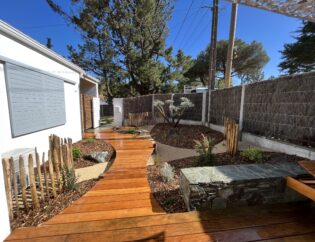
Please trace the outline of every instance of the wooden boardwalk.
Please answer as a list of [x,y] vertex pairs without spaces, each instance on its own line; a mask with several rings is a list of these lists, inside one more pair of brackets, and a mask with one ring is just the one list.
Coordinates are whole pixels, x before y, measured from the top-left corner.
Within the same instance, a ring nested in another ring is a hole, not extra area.
[[103,179],[98,182],[94,188],[59,214],[38,227],[20,228],[13,231],[5,241],[74,241],[132,241],[139,240],[162,241],[257,241],[261,240],[276,241],[315,241],[315,216],[314,205],[307,203],[299,203],[262,206],[199,212],[194,212],[171,214],[166,214],[152,197],[147,180],[146,164],[153,150],[153,145],[151,141],[144,139],[136,139],[131,135],[115,133],[109,130],[97,133],[97,138],[105,139],[112,144],[116,151],[115,161]]

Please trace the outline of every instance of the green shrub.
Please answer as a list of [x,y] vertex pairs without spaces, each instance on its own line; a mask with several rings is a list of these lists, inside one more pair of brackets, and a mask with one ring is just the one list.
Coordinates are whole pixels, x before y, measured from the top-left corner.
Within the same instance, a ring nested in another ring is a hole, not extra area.
[[213,166],[214,164],[214,157],[212,153],[212,150],[214,146],[214,141],[210,138],[206,137],[203,133],[202,136],[201,140],[194,140],[195,144],[194,148],[195,150],[199,155],[199,156],[197,159],[197,164],[200,165],[208,165]]
[[73,158],[75,159],[79,159],[82,155],[82,153],[80,149],[78,148],[73,148],[72,150]]
[[89,138],[84,140],[86,141],[84,142],[90,143],[94,143],[95,142],[95,138]]
[[130,134],[136,134],[137,132],[135,128],[132,127],[128,129],[127,133]]
[[253,147],[251,147],[241,152],[241,156],[242,156],[252,161],[261,162],[262,162],[264,157],[263,158],[263,153],[260,149]]

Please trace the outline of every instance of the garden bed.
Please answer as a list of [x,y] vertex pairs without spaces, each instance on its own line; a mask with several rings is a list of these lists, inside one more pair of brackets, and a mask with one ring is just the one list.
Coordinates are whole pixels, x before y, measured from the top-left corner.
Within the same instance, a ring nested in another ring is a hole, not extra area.
[[[180,169],[185,168],[196,167],[200,166],[196,161],[198,157],[191,157],[189,158],[181,159],[167,162],[174,168],[174,180],[170,182],[165,182],[162,177],[160,171],[163,163],[153,165],[148,167],[148,178],[150,186],[154,196],[166,212],[170,213],[179,212],[183,212],[187,211],[185,203],[179,187],[179,181]],[[257,163],[246,158],[240,155],[239,151],[235,156],[232,156],[227,153],[215,154],[214,157],[214,165],[217,166],[225,165],[248,164]],[[260,163],[270,163],[272,164],[278,162],[295,162],[305,159],[297,156],[274,152],[263,152],[263,159]]]
[[167,124],[162,124],[162,123],[154,126],[150,133],[153,139],[158,142],[164,144],[176,147],[183,148],[193,149],[195,144],[193,140],[200,140],[202,133],[208,137],[212,138],[215,144],[220,143],[223,139],[223,134],[220,133],[204,126],[194,125],[180,125],[176,128]]
[[92,160],[86,157],[89,155],[94,152],[103,152],[107,151],[108,152],[107,161],[111,161],[110,160],[114,152],[114,150],[111,145],[104,141],[105,140],[101,140],[90,138],[88,139],[84,139],[78,142],[73,144],[73,149],[79,149],[81,152],[81,157],[76,159],[74,159],[74,168],[76,169],[91,166],[97,164],[98,164],[97,161]]
[[11,228],[12,230],[19,227],[23,227],[36,226],[48,220],[59,213],[67,207],[73,202],[77,200],[92,188],[95,184],[97,180],[89,180],[77,184],[77,188],[75,190],[58,194],[56,198],[51,198],[50,200],[46,201],[41,205],[39,209],[32,209],[27,212],[20,211],[20,214],[14,218],[11,222]]

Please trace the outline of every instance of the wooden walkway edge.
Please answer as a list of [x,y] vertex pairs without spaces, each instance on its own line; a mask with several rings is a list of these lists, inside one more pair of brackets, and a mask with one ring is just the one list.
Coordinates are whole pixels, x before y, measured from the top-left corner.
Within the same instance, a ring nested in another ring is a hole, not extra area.
[[105,130],[97,133],[96,137],[105,140],[115,148],[116,152],[115,160],[105,176],[88,192],[59,214],[37,227],[20,228],[13,231],[5,241],[110,241],[132,241],[139,240],[162,241],[257,241],[261,240],[280,241],[315,241],[315,224],[314,207],[308,203],[283,204],[209,211],[166,214],[152,196],[148,182],[146,165],[154,149],[153,143],[146,139],[133,139],[133,135],[116,133],[110,130]]

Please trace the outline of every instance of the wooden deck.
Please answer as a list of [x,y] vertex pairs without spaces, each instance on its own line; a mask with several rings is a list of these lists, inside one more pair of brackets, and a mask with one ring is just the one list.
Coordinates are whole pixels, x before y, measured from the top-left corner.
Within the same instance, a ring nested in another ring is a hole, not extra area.
[[116,150],[116,158],[112,166],[103,179],[98,182],[94,188],[59,214],[38,227],[22,228],[13,231],[6,241],[86,241],[132,241],[139,240],[162,241],[257,241],[261,240],[276,241],[315,241],[315,210],[311,203],[296,203],[220,210],[200,212],[194,212],[171,214],[166,214],[157,203],[151,195],[147,180],[146,169],[146,164],[153,150],[153,144],[147,139],[134,139],[132,135],[118,134],[108,130],[97,134],[97,138],[106,139]]

